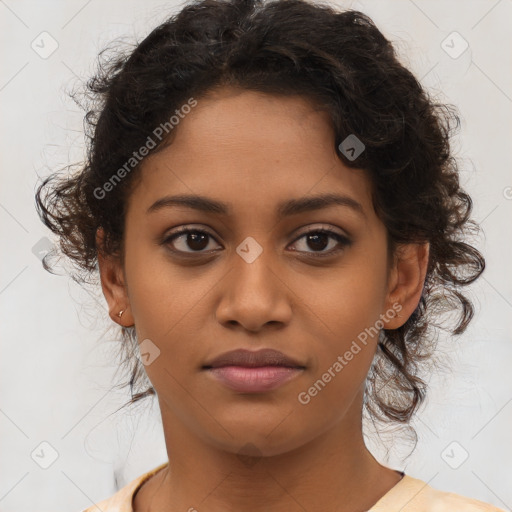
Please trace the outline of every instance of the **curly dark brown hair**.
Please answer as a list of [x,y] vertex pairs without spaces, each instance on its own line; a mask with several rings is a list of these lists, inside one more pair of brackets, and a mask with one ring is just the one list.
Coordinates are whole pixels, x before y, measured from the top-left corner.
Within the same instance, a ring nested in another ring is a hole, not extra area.
[[[472,302],[460,290],[480,276],[485,266],[484,257],[468,241],[469,235],[478,233],[478,225],[470,219],[472,200],[459,184],[459,171],[449,141],[461,124],[454,106],[435,102],[409,70],[401,64],[392,45],[365,14],[354,10],[338,11],[329,5],[303,0],[203,0],[189,3],[151,32],[143,41],[128,50],[107,49],[100,53],[97,73],[85,86],[87,159],[78,166],[78,172],[60,177],[57,172],[44,179],[36,194],[37,211],[47,227],[59,237],[60,248],[77,269],[72,278],[81,282],[98,275],[97,251],[123,256],[124,215],[128,197],[139,175],[137,165],[109,194],[108,202],[98,197],[98,192],[155,130],[191,97],[199,98],[216,88],[228,85],[276,95],[301,95],[329,113],[336,136],[336,152],[346,165],[367,170],[372,179],[374,209],[387,228],[390,255],[400,243],[430,242],[430,254],[424,289],[417,309],[400,329],[382,331],[376,355],[368,376],[364,405],[374,419],[407,424],[426,396],[427,385],[419,374],[434,352],[438,328],[453,334],[463,333],[473,315]],[[133,355],[136,344],[135,329],[123,327],[120,348],[124,355],[123,366],[130,371],[131,404],[154,393],[139,359]],[[346,157],[339,144],[354,133],[366,148],[354,162]],[[96,231],[101,226],[106,232],[105,247],[96,247]],[[157,144],[152,153],[171,143],[172,133]],[[447,326],[438,322],[447,312],[454,322]]]

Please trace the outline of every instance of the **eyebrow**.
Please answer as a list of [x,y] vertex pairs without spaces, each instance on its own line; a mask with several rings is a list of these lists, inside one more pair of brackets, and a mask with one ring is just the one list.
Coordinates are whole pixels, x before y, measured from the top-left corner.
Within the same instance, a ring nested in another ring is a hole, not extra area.
[[[288,200],[278,205],[276,213],[279,219],[301,213],[323,209],[335,205],[347,207],[365,217],[364,209],[361,204],[354,199],[348,196],[335,194],[331,193]],[[176,196],[167,196],[157,200],[147,210],[147,214],[155,212],[164,208],[181,206],[186,207],[207,213],[222,215],[228,215],[232,212],[229,204],[202,196],[196,195],[178,195]]]

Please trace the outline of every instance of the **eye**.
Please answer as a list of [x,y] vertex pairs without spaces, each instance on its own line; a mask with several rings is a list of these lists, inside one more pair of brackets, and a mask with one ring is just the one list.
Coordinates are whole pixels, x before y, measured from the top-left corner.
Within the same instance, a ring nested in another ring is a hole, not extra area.
[[[353,243],[347,237],[339,233],[323,228],[318,228],[302,234],[294,243],[295,244],[304,239],[304,243],[312,249],[312,251],[301,249],[293,249],[294,251],[306,253],[315,256],[329,256],[340,251]],[[184,227],[173,233],[163,240],[163,245],[171,245],[171,250],[178,253],[202,254],[214,251],[215,247],[208,249],[211,240],[216,240],[209,232],[199,229],[193,229]],[[330,250],[324,250],[330,246]]]
[[[210,252],[207,250],[205,251],[209,244],[209,239],[214,239],[213,235],[203,230],[195,229],[183,228],[167,237],[163,242],[163,244],[169,244],[173,247],[170,249],[176,252],[194,253]],[[186,250],[187,247],[193,250]]]
[[[323,228],[311,230],[301,235],[295,242],[296,243],[304,238],[305,244],[302,245],[307,245],[313,249],[313,251],[299,250],[299,252],[305,252],[313,255],[314,256],[328,256],[338,252],[344,248],[350,246],[352,242],[345,236],[336,232]],[[331,250],[324,251],[325,248],[331,246]],[[337,244],[339,248],[335,248]]]

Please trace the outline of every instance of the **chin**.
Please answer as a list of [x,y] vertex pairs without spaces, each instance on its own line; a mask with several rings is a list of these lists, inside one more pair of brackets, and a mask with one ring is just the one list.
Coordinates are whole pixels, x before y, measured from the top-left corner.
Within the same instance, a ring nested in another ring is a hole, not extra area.
[[276,422],[267,422],[263,425],[251,423],[239,424],[237,428],[230,425],[225,428],[229,434],[222,430],[221,438],[212,436],[212,430],[207,431],[208,441],[221,450],[245,457],[255,457],[255,458],[276,456],[291,452],[300,448],[315,438],[315,433],[319,431],[312,426],[310,436],[305,432],[304,425],[297,421],[288,423],[281,418]]

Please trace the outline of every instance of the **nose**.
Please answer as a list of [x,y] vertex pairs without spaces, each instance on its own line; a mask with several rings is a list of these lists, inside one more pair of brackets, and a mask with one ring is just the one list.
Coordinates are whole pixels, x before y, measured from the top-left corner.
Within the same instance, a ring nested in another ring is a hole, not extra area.
[[283,275],[270,260],[270,256],[263,251],[254,261],[246,260],[236,253],[233,257],[232,268],[221,282],[220,290],[222,295],[216,310],[216,319],[227,328],[237,326],[251,332],[259,332],[268,324],[276,328],[283,327],[291,321],[293,293],[287,285]]

